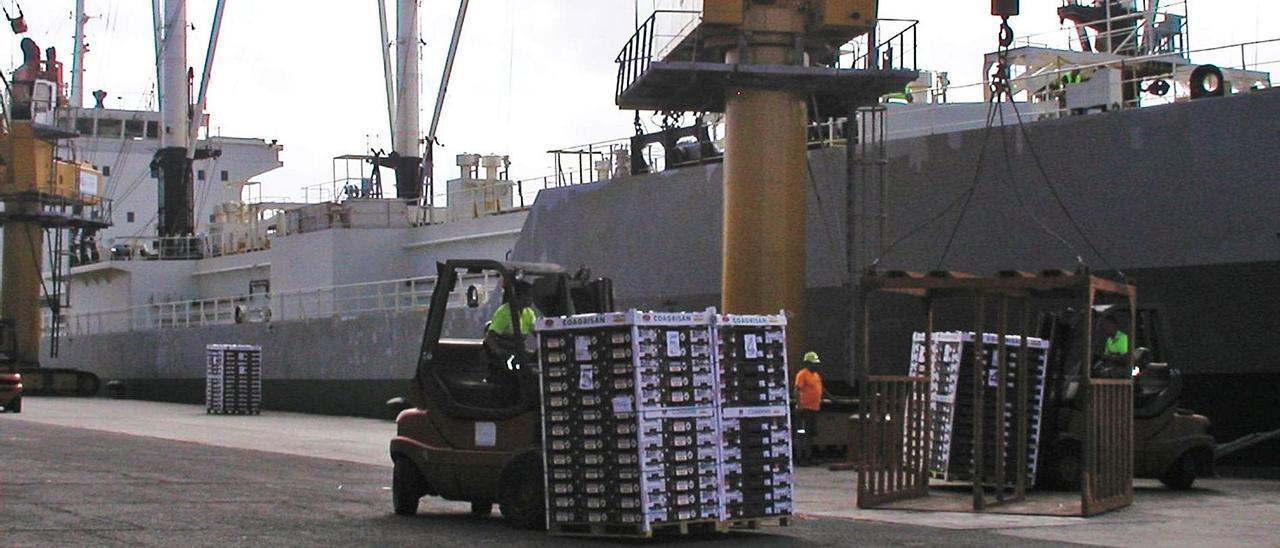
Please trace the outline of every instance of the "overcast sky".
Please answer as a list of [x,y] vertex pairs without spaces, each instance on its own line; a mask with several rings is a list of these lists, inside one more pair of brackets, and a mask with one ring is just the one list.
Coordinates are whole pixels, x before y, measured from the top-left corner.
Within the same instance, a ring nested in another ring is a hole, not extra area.
[[[444,150],[437,150],[438,177],[454,178],[453,156],[462,152],[510,154],[516,178],[530,178],[552,173],[546,150],[629,136],[632,114],[618,111],[613,103],[616,54],[634,30],[636,0],[474,0],[471,5],[440,132]],[[213,128],[224,135],[278,139],[284,146],[284,168],[260,177],[267,195],[298,197],[300,187],[330,180],[330,157],[389,145],[375,0],[229,0],[209,100]],[[156,108],[149,98],[155,80],[150,5],[147,0],[86,0],[89,15],[86,90],[106,89],[109,107]],[[981,54],[994,49],[997,21],[988,15],[988,0],[881,0],[881,17],[920,19],[920,68],[949,71],[954,85],[980,81]],[[1192,49],[1280,37],[1280,31],[1262,27],[1261,22],[1280,20],[1280,3],[1273,0],[1189,0]],[[422,124],[426,130],[458,0],[425,0],[421,13],[424,38]],[[19,0],[34,38],[42,48],[56,45],[70,70],[73,0]],[[1025,0],[1013,26],[1020,36],[1059,29],[1055,10],[1060,0]],[[201,72],[213,9],[213,0],[190,0],[189,63]],[[1249,62],[1280,61],[1280,47],[1246,51]],[[21,59],[13,35],[0,52],[10,71]],[[1195,61],[1240,64],[1240,50],[1199,57]],[[394,37],[395,0],[387,0],[391,31]],[[643,18],[656,0],[639,0]],[[12,13],[15,0],[0,0]]]

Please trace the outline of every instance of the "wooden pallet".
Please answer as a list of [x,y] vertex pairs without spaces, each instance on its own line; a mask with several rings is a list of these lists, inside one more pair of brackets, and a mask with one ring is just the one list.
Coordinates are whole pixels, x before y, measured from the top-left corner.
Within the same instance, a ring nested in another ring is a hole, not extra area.
[[794,517],[790,515],[784,516],[776,516],[761,518],[746,518],[731,520],[720,522],[726,530],[730,528],[741,529],[759,529],[763,527],[775,526],[780,527],[788,527],[794,525]]
[[604,538],[649,538],[662,535],[675,535],[686,536],[691,534],[724,533],[730,528],[729,522],[714,520],[697,520],[671,523],[656,523],[651,525],[651,529],[646,531],[643,524],[627,524],[605,523],[590,524],[582,523],[551,523],[548,530],[550,535]]
[[701,520],[653,524],[647,532],[642,524],[627,524],[605,523],[592,524],[580,523],[554,523],[549,525],[548,531],[550,535],[603,538],[652,538],[656,536],[669,535],[686,536],[692,534],[722,534],[734,529],[760,529],[766,527],[788,527],[794,525],[794,516],[787,515],[761,518],[746,518],[731,520]]

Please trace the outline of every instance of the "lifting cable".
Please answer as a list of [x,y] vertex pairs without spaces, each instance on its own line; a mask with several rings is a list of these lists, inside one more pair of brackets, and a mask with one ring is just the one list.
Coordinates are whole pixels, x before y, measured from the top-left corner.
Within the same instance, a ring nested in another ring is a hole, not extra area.
[[[806,161],[807,177],[814,195],[821,225],[832,257],[839,257],[844,254],[838,250],[836,238],[832,233],[830,220],[826,213],[826,209],[823,202],[822,194],[816,179],[808,151],[806,149]],[[821,120],[816,94],[811,94],[810,99],[814,120]],[[853,146],[848,134],[851,121],[846,121],[845,131],[846,141],[846,146]],[[849,257],[844,258],[845,270],[838,272],[837,278],[844,276],[848,269]],[[806,128],[806,141],[808,136]]]
[[941,269],[954,243],[973,197],[980,183],[991,131],[998,117],[1001,127],[1001,139],[1005,162],[1005,171],[1015,198],[1019,206],[1038,228],[1061,243],[1073,253],[1080,266],[1087,266],[1078,250],[1066,239],[1050,228],[1040,219],[1032,213],[1017,189],[1011,165],[1008,140],[1004,131],[1004,116],[1003,101],[1007,97],[1015,113],[1018,131],[1026,142],[1040,176],[1051,193],[1058,207],[1070,223],[1074,230],[1089,248],[1107,267],[1123,278],[1124,273],[1113,265],[1088,236],[1074,216],[1049,176],[1042,159],[1034,145],[1012,92],[1009,82],[1009,52],[1014,40],[1014,34],[1007,17],[1002,19],[999,37],[1000,46],[997,68],[992,78],[991,93],[983,139],[973,178],[967,190],[957,196],[935,215],[894,241],[870,265],[874,267],[900,243],[914,236],[946,215],[958,204],[963,204],[935,269]]

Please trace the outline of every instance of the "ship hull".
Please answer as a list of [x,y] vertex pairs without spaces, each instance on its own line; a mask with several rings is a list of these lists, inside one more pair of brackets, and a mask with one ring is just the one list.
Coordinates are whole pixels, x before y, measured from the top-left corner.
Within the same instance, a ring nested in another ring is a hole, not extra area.
[[[1274,159],[1280,156],[1280,138],[1272,124],[1280,115],[1280,93],[1263,93],[1032,123],[1029,141],[1011,130],[993,135],[975,195],[959,228],[954,224],[958,210],[916,231],[973,184],[983,130],[911,138],[890,142],[887,193],[861,192],[856,263],[865,266],[896,242],[878,265],[883,269],[931,270],[939,268],[984,273],[1008,269],[1077,268],[1077,256],[1099,271],[1120,270],[1137,282],[1141,303],[1163,310],[1174,351],[1168,359],[1187,376],[1184,404],[1212,418],[1220,441],[1275,425],[1267,422],[1280,390],[1280,258],[1280,195]],[[397,315],[83,336],[64,341],[58,365],[95,369],[105,378],[128,380],[131,396],[189,402],[202,400],[202,348],[209,343],[263,344],[266,408],[381,417],[384,399],[405,394],[421,338],[422,313]],[[511,259],[587,266],[614,279],[620,307],[696,310],[720,302],[721,166],[713,164],[542,192],[527,218]],[[831,378],[855,377],[845,353],[851,300],[846,271],[844,150],[838,147],[810,152],[812,181],[792,181],[808,186],[807,342],[824,357],[824,374]],[[906,367],[910,332],[919,326],[919,307],[884,301],[873,338],[872,373],[903,373]],[[963,302],[940,317],[941,329],[964,327]],[[143,357],[117,357],[120,348],[144,348]],[[1275,447],[1250,453],[1275,464]],[[885,217],[883,241],[876,216],[883,200]],[[956,238],[945,261],[940,255],[954,229]],[[1033,147],[1058,197],[1040,173]]]

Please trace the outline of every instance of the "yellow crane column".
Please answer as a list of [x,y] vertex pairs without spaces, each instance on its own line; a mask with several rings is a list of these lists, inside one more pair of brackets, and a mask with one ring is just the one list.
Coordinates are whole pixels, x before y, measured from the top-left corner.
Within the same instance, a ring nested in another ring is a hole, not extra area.
[[[787,346],[793,364],[804,350],[806,270],[806,228],[807,126],[806,98],[797,92],[739,87],[727,89],[725,100],[725,140],[723,196],[722,307],[726,313],[740,314],[775,314],[784,309],[788,315]],[[743,30],[754,33],[752,43],[745,50],[746,59],[740,59],[741,49],[728,49],[725,62],[729,64],[776,65],[804,65],[806,56],[796,50],[794,36],[805,32],[805,2],[792,0],[765,4],[750,4],[745,11]]]
[[[906,67],[906,57],[881,64],[876,41],[877,0],[703,0],[701,16],[690,22],[686,12],[658,10],[646,20],[618,54],[617,104],[624,109],[670,112],[725,112],[723,187],[722,309],[728,313],[773,314],[784,309],[788,317],[787,342],[790,361],[797,363],[804,350],[806,285],[807,120],[809,102],[821,113],[843,114],[858,106],[876,104],[881,96],[899,90],[919,76],[915,69]],[[866,53],[850,66],[840,66],[841,53],[851,50]],[[655,39],[668,24],[685,29],[666,42]],[[865,36],[861,46],[846,47]]]
[[35,216],[41,210],[37,202],[21,199],[9,199],[4,202],[5,211],[12,217],[3,227],[3,279],[0,283],[0,317],[10,321],[14,324],[15,364],[18,368],[35,367],[39,365],[39,355],[42,327],[41,306],[40,302],[44,235],[44,229],[38,222],[12,219]]

